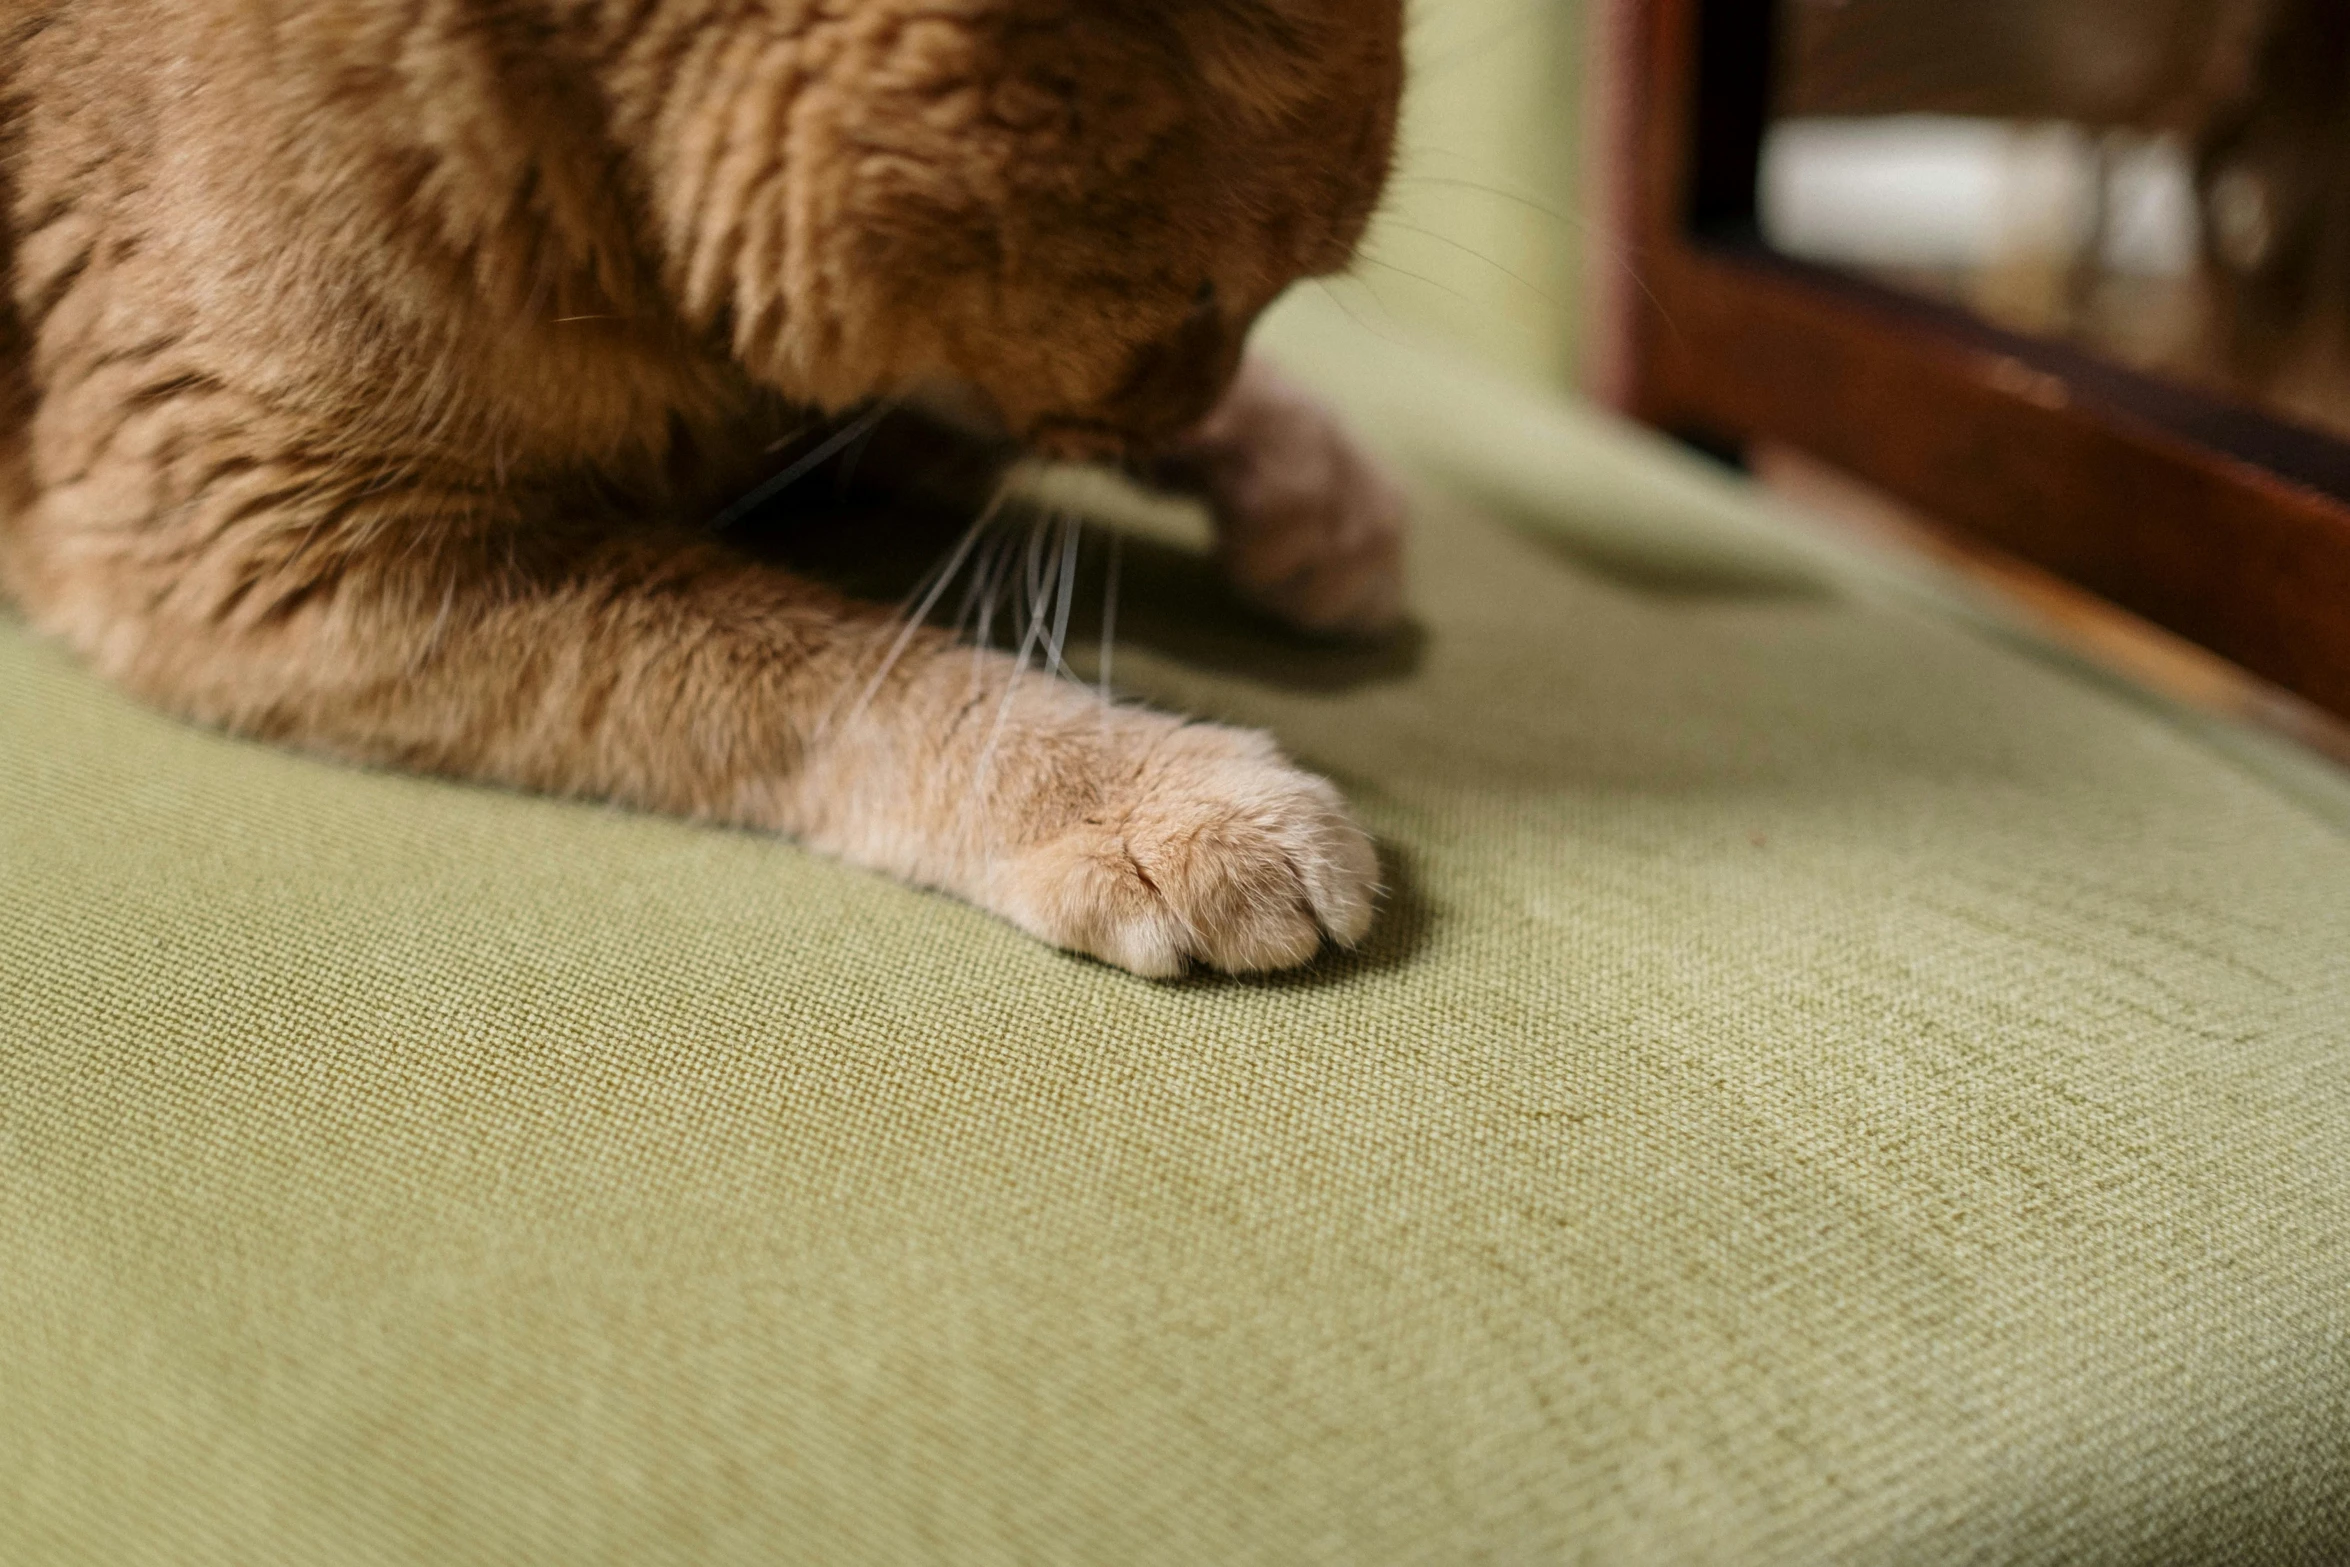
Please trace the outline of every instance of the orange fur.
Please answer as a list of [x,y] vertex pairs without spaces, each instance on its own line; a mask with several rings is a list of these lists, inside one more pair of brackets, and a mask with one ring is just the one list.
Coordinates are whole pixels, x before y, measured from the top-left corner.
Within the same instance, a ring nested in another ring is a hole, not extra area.
[[[1115,707],[924,631],[848,719],[828,724],[894,630],[883,616],[732,551],[704,525],[806,413],[949,388],[1039,451],[1187,459],[1262,560],[1268,528],[1299,532],[1259,596],[1306,622],[1368,625],[1391,613],[1395,502],[1313,408],[1256,371],[1202,424],[1234,375],[1249,322],[1292,279],[1344,264],[1384,180],[1400,73],[1397,0],[8,0],[0,37],[9,310],[0,319],[0,580],[37,623],[133,691],[203,721],[344,756],[758,826],[973,900],[1052,940],[1146,972],[1287,965],[1368,925],[1376,864],[1329,786],[1288,766],[1261,737]],[[1289,451],[1351,476],[1320,505],[1292,484],[1266,516],[1249,511]]]

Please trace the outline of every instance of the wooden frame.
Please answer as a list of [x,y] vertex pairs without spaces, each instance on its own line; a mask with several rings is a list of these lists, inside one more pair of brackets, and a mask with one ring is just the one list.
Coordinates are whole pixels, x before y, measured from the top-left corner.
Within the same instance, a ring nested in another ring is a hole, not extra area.
[[2010,334],[1965,313],[1775,254],[1759,242],[1754,193],[1769,96],[1775,0],[1615,0],[1607,23],[1610,180],[1638,286],[1613,288],[1599,356],[1610,397],[1634,416],[1721,449],[1759,438],[1785,442],[1864,479],[1937,519],[2083,586],[2340,715],[2350,715],[2350,443],[2120,368],[2067,345]]

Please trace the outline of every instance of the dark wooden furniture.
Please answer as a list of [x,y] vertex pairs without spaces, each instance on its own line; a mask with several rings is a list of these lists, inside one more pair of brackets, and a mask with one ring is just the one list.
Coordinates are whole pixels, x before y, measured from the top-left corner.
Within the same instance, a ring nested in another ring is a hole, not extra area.
[[1614,116],[1608,163],[1629,257],[1642,286],[1615,290],[1610,395],[1636,417],[1721,449],[1754,439],[1785,442],[1863,478],[1939,520],[2069,579],[2341,715],[2350,715],[2350,444],[2240,405],[2137,374],[2061,343],[2009,334],[1970,314],[1772,253],[1757,236],[1755,175],[1771,96],[1773,0],[1619,0],[1612,15]]

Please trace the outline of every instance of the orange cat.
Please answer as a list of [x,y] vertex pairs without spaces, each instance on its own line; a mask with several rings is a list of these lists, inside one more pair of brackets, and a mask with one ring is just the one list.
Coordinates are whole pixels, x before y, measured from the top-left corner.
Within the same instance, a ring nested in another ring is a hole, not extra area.
[[1397,0],[0,0],[8,313],[0,321],[0,581],[36,623],[131,690],[202,721],[339,755],[761,827],[970,900],[1049,940],[1146,973],[1287,966],[1366,931],[1376,892],[1376,858],[1330,785],[1287,764],[1265,737],[1120,706],[922,630],[868,692],[894,620],[727,548],[708,522],[773,469],[772,443],[814,411],[936,392],[978,407],[1030,450],[1172,464],[1209,493],[1242,589],[1307,626],[1372,628],[1397,613],[1396,495],[1314,406],[1241,354],[1249,323],[1288,282],[1345,264],[1385,179],[1401,73]]

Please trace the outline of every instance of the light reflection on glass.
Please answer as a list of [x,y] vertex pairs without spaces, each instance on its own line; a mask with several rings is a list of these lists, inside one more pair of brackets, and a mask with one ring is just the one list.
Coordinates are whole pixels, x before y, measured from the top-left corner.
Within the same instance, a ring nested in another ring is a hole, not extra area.
[[1765,143],[1758,200],[1765,239],[1782,250],[1968,308],[2009,329],[2072,340],[2114,359],[2350,436],[2350,2],[2324,0],[1797,0],[1785,7],[1778,109]]

